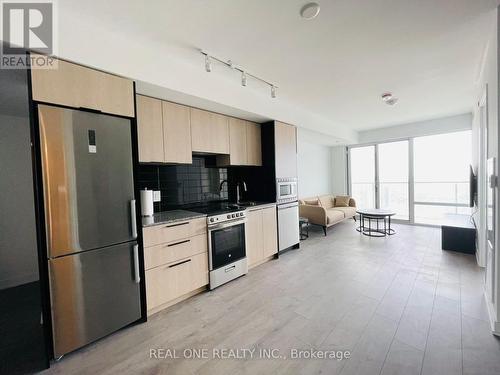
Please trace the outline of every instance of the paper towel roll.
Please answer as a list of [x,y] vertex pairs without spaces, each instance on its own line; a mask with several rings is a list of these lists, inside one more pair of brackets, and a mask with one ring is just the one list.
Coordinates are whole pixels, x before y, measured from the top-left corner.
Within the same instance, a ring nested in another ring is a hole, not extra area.
[[154,212],[153,203],[153,190],[149,190],[145,189],[147,190],[141,190],[140,192],[141,204],[142,216],[152,216]]

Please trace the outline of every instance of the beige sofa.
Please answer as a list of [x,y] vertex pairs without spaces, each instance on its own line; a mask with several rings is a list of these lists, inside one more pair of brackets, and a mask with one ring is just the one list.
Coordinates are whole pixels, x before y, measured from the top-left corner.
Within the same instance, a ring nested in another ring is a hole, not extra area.
[[[327,228],[344,220],[352,218],[355,220],[356,210],[356,201],[352,198],[343,196],[338,200],[332,195],[325,195],[314,197],[299,199],[299,215],[308,219],[311,224],[322,226],[324,231],[325,237]],[[346,206],[340,206],[341,200],[348,202]]]

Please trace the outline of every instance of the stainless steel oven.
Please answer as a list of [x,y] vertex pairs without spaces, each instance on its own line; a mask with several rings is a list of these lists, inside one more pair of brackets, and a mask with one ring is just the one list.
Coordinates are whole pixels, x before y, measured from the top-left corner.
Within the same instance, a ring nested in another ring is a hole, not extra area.
[[247,273],[248,269],[246,255],[246,231],[245,233],[246,216],[244,211],[240,211],[210,216],[207,218],[208,230],[209,264],[210,274],[210,290]]
[[298,197],[297,188],[297,177],[292,177],[290,178],[280,178],[276,179],[276,183],[277,203],[284,203],[297,201]]

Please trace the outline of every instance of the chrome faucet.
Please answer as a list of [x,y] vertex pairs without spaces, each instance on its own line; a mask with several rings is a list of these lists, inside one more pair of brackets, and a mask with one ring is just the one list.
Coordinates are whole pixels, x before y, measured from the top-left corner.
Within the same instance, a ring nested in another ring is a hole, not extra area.
[[222,192],[223,186],[224,183],[228,184],[228,182],[225,178],[225,180],[222,180],[219,187],[219,193]]
[[239,204],[241,199],[240,192],[240,183],[243,187],[243,191],[246,192],[247,192],[247,187],[245,181],[241,181],[237,183],[236,188],[236,203]]

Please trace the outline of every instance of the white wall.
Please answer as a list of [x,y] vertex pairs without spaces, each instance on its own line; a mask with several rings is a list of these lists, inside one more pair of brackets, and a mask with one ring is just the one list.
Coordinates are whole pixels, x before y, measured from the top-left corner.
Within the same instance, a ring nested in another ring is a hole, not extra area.
[[347,150],[346,146],[337,146],[331,148],[332,168],[332,191],[334,195],[346,195],[348,191],[347,168]]
[[445,133],[463,130],[470,130],[472,126],[472,113],[466,113],[464,114],[416,122],[381,128],[359,132],[359,143],[367,143],[384,141],[404,138],[421,136]]
[[[490,38],[484,54],[481,68],[476,87],[476,97],[473,106],[475,109],[474,113],[473,132],[473,162],[476,169],[480,171],[478,179],[485,183],[487,178],[486,174],[481,174],[481,170],[479,163],[479,156],[481,151],[479,147],[480,142],[479,131],[479,118],[478,103],[487,87],[488,97],[487,105],[488,107],[487,150],[488,158],[493,157],[497,158],[497,169],[498,167],[498,151],[499,147],[498,130],[499,125],[498,106],[498,72],[499,68],[498,53],[498,9],[491,13],[491,22],[492,24]],[[496,188],[496,245],[493,251],[493,256],[494,262],[487,262],[486,269],[487,274],[491,272],[495,275],[496,290],[492,293],[489,283],[485,284],[485,297],[488,307],[492,329],[495,333],[500,334],[500,306],[499,302],[500,294],[500,261],[499,257],[500,209],[499,203],[498,188]],[[493,293],[494,302],[490,299]],[[495,173],[499,175],[500,169]],[[480,226],[479,231],[483,229]]]
[[332,193],[332,162],[330,148],[328,145],[313,143],[304,139],[304,137],[299,129],[298,136],[298,178],[299,182],[298,191],[300,198]]

